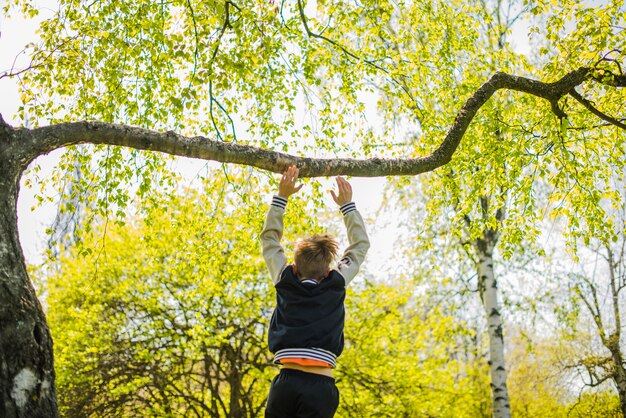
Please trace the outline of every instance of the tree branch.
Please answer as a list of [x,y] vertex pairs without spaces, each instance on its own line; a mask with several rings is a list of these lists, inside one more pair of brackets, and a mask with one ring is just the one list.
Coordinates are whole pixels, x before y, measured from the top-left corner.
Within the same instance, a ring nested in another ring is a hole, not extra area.
[[188,5],[192,20],[194,32],[195,41],[194,52],[194,59],[193,70],[189,84],[188,89],[190,89],[193,78],[194,79],[197,69],[198,55],[199,43],[199,39],[195,14],[191,1],[187,0],[187,5]]
[[[56,46],[46,54],[44,54],[44,51],[34,51],[28,66],[19,70],[15,70],[16,63],[19,55],[26,52],[26,49],[22,50],[14,59],[13,63],[10,69],[0,74],[0,80],[6,77],[10,78],[19,76],[20,75],[35,68],[38,68],[44,65],[51,56],[68,43],[76,39],[78,36],[73,36],[68,38]],[[37,64],[36,62],[39,55],[45,55]]]
[[89,121],[63,123],[35,129],[15,129],[18,139],[12,143],[12,152],[24,168],[36,157],[61,147],[84,143],[115,145],[145,150],[158,151],[186,157],[252,166],[280,174],[289,165],[294,164],[300,167],[300,177],[317,177],[343,175],[362,177],[375,177],[397,175],[416,175],[434,170],[450,161],[470,123],[478,111],[497,90],[504,89],[519,91],[540,97],[552,102],[571,92],[576,86],[591,78],[591,68],[582,67],[567,74],[556,82],[548,83],[499,72],[495,74],[476,91],[462,106],[442,143],[429,155],[412,159],[360,159],[338,158],[326,159],[302,157],[240,144],[219,142],[200,136],[190,138],[171,132],[161,133],[131,126]]
[[231,28],[230,16],[229,7],[232,3],[229,1],[225,1],[225,13],[224,22],[222,26],[219,31],[219,33],[213,53],[208,63],[208,67],[212,67],[213,63],[217,56],[222,38],[227,28]]
[[592,113],[604,120],[616,126],[626,130],[626,124],[625,124],[614,118],[609,116],[602,112],[598,109],[588,100],[581,95],[574,89],[568,93],[571,96],[579,102]]

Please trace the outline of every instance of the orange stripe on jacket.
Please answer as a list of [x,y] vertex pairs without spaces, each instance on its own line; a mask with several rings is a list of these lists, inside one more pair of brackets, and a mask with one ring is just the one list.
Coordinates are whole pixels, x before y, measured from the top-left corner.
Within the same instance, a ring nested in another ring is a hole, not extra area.
[[280,360],[281,364],[288,363],[293,363],[298,364],[304,366],[314,366],[331,368],[333,367],[329,364],[325,362],[320,360],[300,358],[284,358]]

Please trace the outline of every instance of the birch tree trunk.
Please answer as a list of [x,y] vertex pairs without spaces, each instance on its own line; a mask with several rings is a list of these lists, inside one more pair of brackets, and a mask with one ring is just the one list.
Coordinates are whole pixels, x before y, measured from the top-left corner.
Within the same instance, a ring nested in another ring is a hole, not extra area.
[[487,319],[489,342],[489,360],[493,408],[493,418],[507,418],[511,416],[509,397],[506,380],[507,376],[504,354],[503,323],[499,305],[497,281],[494,273],[493,262],[493,252],[498,239],[496,231],[485,230],[482,238],[474,241],[474,246],[478,257],[477,270],[480,295]]
[[609,274],[612,306],[613,310],[613,318],[615,325],[615,329],[603,342],[610,352],[614,364],[613,379],[617,388],[620,401],[620,405],[623,417],[626,417],[626,371],[621,344],[621,316],[622,311],[620,303],[620,294],[624,287],[624,275],[620,271],[624,264],[624,238],[622,238],[622,246],[621,250],[616,257],[609,244],[605,244],[607,252],[607,260],[609,267]]

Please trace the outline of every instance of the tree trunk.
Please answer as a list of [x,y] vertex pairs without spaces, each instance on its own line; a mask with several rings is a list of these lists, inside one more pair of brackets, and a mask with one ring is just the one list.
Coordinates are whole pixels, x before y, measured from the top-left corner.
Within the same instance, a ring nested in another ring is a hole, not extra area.
[[[613,380],[617,388],[619,396],[622,416],[626,418],[626,369],[624,365],[623,353],[621,348],[622,312],[620,301],[620,294],[623,289],[622,282],[622,275],[620,271],[624,265],[624,235],[622,232],[622,250],[617,252],[617,261],[616,255],[609,244],[605,243],[609,268],[609,272],[611,295],[615,327],[614,331],[607,339],[603,341],[605,346],[609,349],[614,363]],[[624,223],[624,217],[620,220]]]
[[14,136],[0,125],[0,398],[0,417],[11,418],[24,418],[53,417],[57,416],[57,405],[54,378],[52,341],[42,308],[36,296],[34,288],[28,277],[23,255],[18,237],[16,207],[20,179],[24,161],[11,151]]
[[497,283],[493,268],[493,251],[498,238],[494,231],[485,231],[482,239],[477,239],[474,243],[478,258],[477,269],[479,284],[479,291],[487,319],[489,340],[489,360],[494,418],[507,418],[511,416],[509,398],[506,380],[506,368],[504,356],[503,323],[499,308]]
[[612,357],[615,367],[613,375],[613,380],[617,388],[620,401],[620,405],[623,417],[626,417],[626,371],[623,360],[621,350],[619,346],[619,340],[614,344],[610,348]]

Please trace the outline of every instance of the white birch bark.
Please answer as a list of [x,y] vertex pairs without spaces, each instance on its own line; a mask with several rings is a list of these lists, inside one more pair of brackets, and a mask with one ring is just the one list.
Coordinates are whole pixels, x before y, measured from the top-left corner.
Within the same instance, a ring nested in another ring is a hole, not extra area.
[[478,239],[474,243],[478,258],[477,269],[480,296],[486,315],[489,339],[489,360],[492,396],[494,418],[507,418],[511,416],[509,397],[506,380],[507,372],[504,354],[503,323],[500,311],[498,289],[493,267],[493,252],[497,239],[496,232],[486,231],[483,239]]

